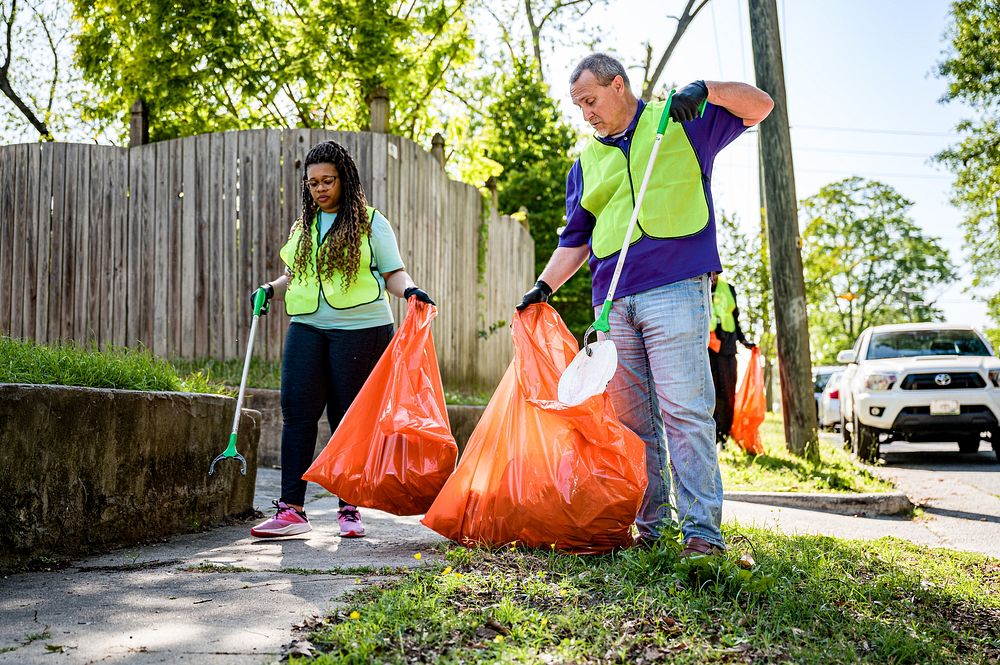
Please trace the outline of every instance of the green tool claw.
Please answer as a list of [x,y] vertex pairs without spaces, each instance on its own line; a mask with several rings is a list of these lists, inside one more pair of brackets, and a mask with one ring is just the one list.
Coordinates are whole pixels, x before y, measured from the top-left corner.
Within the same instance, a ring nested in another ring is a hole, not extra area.
[[237,433],[233,432],[230,437],[229,443],[225,451],[216,457],[212,462],[210,466],[209,475],[214,475],[214,470],[217,463],[224,459],[235,459],[241,462],[241,474],[245,476],[247,469],[247,463],[245,458],[237,452],[236,445]]
[[699,117],[703,117],[708,102],[707,100],[707,96],[703,101],[699,107],[698,111]]

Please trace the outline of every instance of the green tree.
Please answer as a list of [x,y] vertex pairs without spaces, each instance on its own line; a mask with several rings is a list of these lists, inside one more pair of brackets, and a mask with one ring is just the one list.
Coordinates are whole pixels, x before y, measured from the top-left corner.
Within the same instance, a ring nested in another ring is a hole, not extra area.
[[[498,69],[508,72],[493,82],[496,97],[486,108],[484,134],[487,156],[502,169],[496,179],[500,212],[516,213],[524,209],[535,246],[536,274],[540,273],[558,243],[558,232],[565,222],[565,180],[573,161],[572,152],[577,139],[575,131],[563,120],[558,106],[552,98],[535,62],[529,56],[520,56]],[[551,301],[573,333],[581,335],[594,318],[591,302],[589,270],[583,269],[555,293]]]
[[923,235],[907,214],[913,203],[884,183],[852,177],[822,187],[819,192],[803,201],[800,219],[806,224],[803,233],[803,259],[809,315],[813,361],[819,363],[834,363],[838,351],[850,347],[860,332],[872,325],[909,321],[939,320],[942,313],[927,300],[927,292],[934,287],[954,281],[957,277],[954,266],[936,239]]
[[162,0],[76,0],[76,14],[81,26],[77,41],[76,60],[94,91],[87,110],[90,118],[118,128],[120,136],[125,136],[127,111],[138,97],[144,99],[151,113],[151,138],[159,140],[211,131],[263,127],[324,127],[353,130],[367,128],[367,98],[380,87],[391,99],[391,130],[407,137],[422,136],[436,120],[431,109],[453,69],[470,61],[473,44],[464,15],[465,0],[415,0],[409,4],[383,0],[288,0],[279,3],[262,0],[227,0],[193,5]]
[[939,64],[938,73],[950,83],[942,102],[962,101],[970,105],[977,114],[977,118],[962,120],[957,128],[962,140],[936,156],[956,175],[951,201],[963,211],[964,250],[972,273],[972,286],[993,291],[987,298],[988,311],[996,326],[989,334],[995,339],[1000,339],[1000,66],[1000,5],[994,0],[958,0],[952,4],[953,21],[947,33],[951,48],[945,60]]

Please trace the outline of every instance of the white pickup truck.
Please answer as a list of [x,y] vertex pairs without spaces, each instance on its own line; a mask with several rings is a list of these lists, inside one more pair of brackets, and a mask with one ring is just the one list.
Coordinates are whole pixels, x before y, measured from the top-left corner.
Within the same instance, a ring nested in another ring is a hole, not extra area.
[[925,442],[957,441],[961,453],[978,452],[981,440],[988,439],[1000,462],[1000,363],[986,339],[972,327],[935,323],[876,326],[863,331],[852,349],[839,352],[837,361],[847,365],[840,383],[841,429],[844,440],[860,458],[869,461],[878,460],[880,444],[895,441]]

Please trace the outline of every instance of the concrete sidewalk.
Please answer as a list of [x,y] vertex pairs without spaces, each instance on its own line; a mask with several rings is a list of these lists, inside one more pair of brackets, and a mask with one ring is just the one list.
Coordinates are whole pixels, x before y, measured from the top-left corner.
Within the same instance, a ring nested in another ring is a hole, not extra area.
[[[250,538],[250,523],[172,538],[167,542],[126,549],[80,561],[73,567],[58,571],[12,575],[0,580],[0,651],[0,663],[206,663],[211,664],[264,663],[279,659],[283,645],[292,640],[292,627],[311,616],[322,615],[336,606],[339,598],[370,576],[368,569],[430,565],[440,559],[436,546],[445,540],[419,523],[419,517],[398,517],[363,508],[368,537],[341,541],[336,519],[337,499],[311,485],[306,508],[315,529],[305,537],[274,540]],[[259,472],[254,506],[270,514],[270,500],[278,495],[279,471],[261,468]],[[420,562],[412,555],[422,552]]]
[[[367,538],[341,541],[336,524],[337,500],[311,484],[306,506],[315,531],[303,537],[277,540],[251,539],[249,523],[171,539],[167,542],[121,550],[77,562],[76,566],[57,571],[13,575],[0,580],[0,651],[0,663],[205,663],[214,664],[261,663],[276,661],[295,634],[292,628],[312,616],[322,616],[336,607],[345,594],[371,578],[375,569],[432,565],[441,559],[437,548],[444,540],[420,524],[418,517],[397,517],[363,508]],[[789,533],[819,533],[844,538],[875,539],[890,535],[924,544],[1000,555],[1000,520],[993,509],[971,520],[955,514],[930,514],[914,520],[896,517],[861,518],[800,509],[727,501],[724,506],[724,520],[773,528]],[[270,513],[270,500],[278,495],[280,471],[260,468],[254,505]],[[422,552],[419,563],[412,555]]]

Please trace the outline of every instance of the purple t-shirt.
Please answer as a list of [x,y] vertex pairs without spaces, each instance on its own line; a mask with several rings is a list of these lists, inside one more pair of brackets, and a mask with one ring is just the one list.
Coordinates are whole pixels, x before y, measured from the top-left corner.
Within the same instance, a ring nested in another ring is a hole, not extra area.
[[[655,239],[645,235],[629,249],[615,295],[616,299],[721,269],[716,239],[716,228],[710,182],[714,160],[717,153],[747,129],[742,120],[721,107],[709,103],[702,118],[681,124],[700,162],[709,212],[709,222],[705,229],[695,235],[676,239]],[[593,214],[580,205],[583,190],[582,169],[578,159],[568,174],[566,192],[566,225],[558,243],[560,247],[577,247],[590,243],[596,220]],[[606,297],[618,257],[618,252],[604,260],[597,259],[591,250],[589,264],[592,274],[592,297],[594,306],[602,304]],[[625,133],[621,137],[597,139],[608,145],[622,147],[632,136],[644,104],[640,99],[638,110]]]

